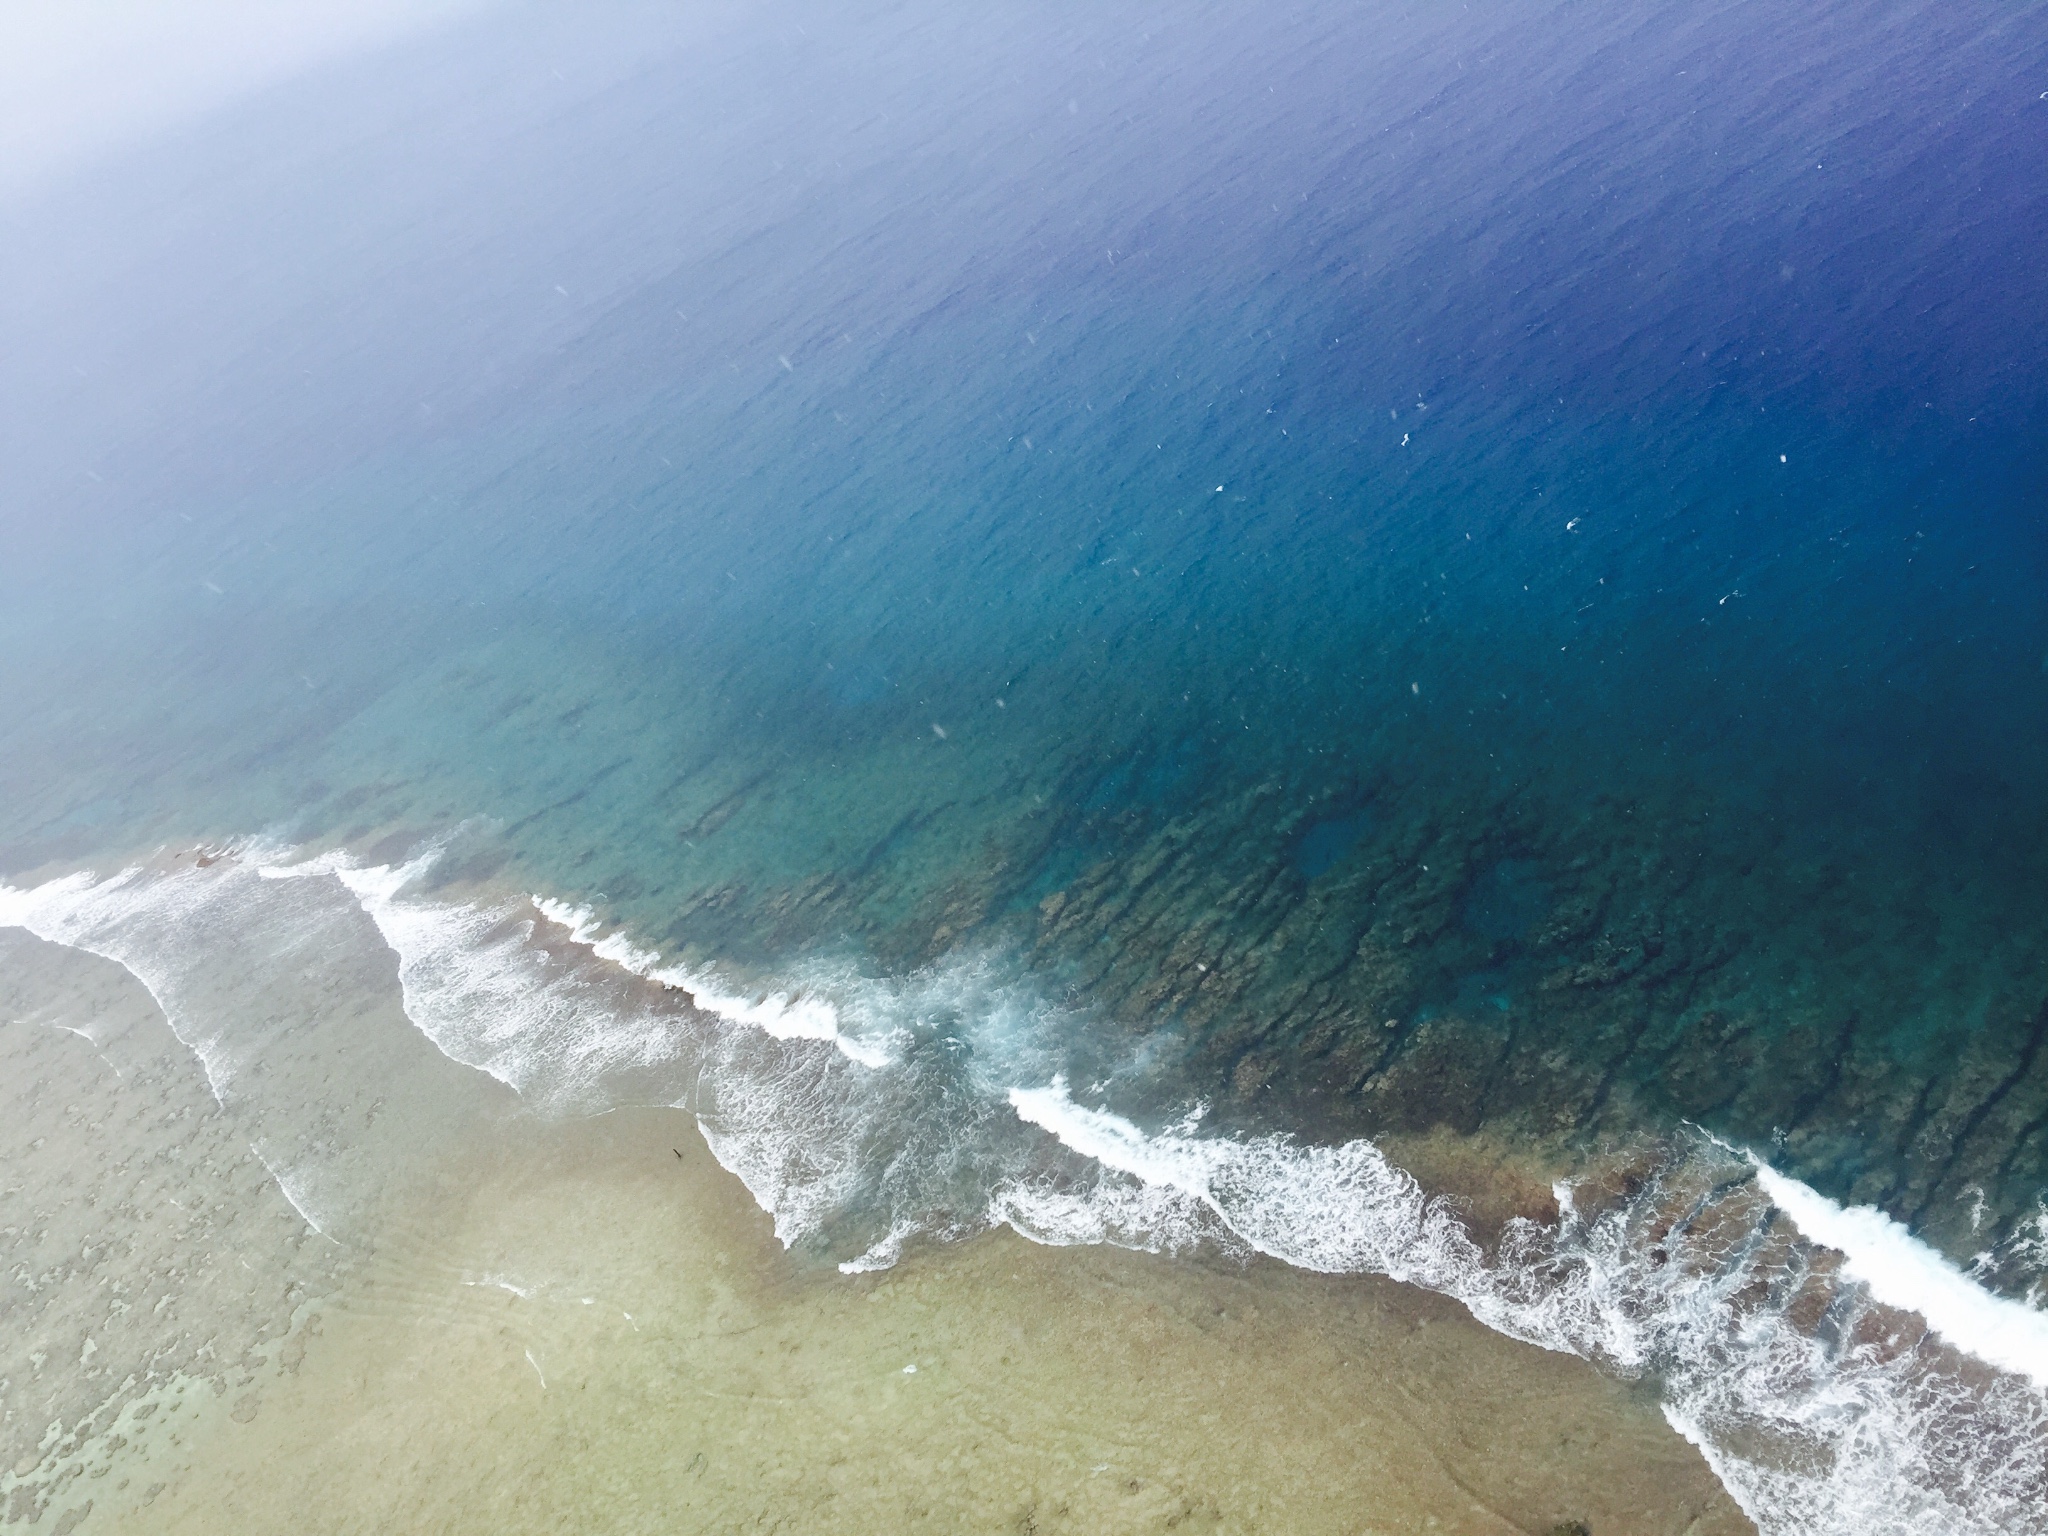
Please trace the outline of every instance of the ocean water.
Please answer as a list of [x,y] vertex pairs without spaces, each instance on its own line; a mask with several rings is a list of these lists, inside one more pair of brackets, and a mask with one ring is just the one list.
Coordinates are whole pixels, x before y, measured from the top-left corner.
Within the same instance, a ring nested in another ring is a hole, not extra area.
[[[0,574],[0,922],[126,968],[203,1065],[214,1104],[321,1242],[345,1249],[405,1202],[433,1143],[632,1105],[683,1105],[794,1250],[857,1275],[983,1231],[1390,1276],[1451,1296],[1482,1322],[1645,1385],[1760,1531],[2035,1530],[2048,1485],[2048,373],[2047,28],[2023,6],[1654,6],[890,7],[491,9],[420,40],[313,75],[1,206],[6,559]],[[1475,1145],[1555,1194],[1505,1221],[1427,1156]],[[393,963],[401,1008],[333,1008]]]

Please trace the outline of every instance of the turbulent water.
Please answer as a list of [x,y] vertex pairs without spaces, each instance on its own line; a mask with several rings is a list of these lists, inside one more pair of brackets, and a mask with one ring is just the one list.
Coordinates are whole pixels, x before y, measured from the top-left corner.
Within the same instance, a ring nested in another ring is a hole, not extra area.
[[[365,1025],[277,1026],[392,952],[411,1028],[544,1114],[681,1103],[789,1241],[854,1270],[1003,1223],[1044,1241],[1260,1252],[1312,1270],[1382,1272],[1451,1294],[1487,1324],[1645,1380],[1764,1532],[2028,1531],[2048,1491],[2048,622],[2046,28],[2009,5],[1611,6],[954,9],[911,5],[558,14],[514,6],[290,86],[1,207],[6,562],[0,569],[0,922],[119,963],[145,984],[249,1145],[313,1229],[338,1241],[405,1181],[424,1125],[455,1138],[494,1113],[457,1081],[377,1067]],[[1557,1213],[1482,1232],[1379,1150],[1446,1127],[1558,1172]]]

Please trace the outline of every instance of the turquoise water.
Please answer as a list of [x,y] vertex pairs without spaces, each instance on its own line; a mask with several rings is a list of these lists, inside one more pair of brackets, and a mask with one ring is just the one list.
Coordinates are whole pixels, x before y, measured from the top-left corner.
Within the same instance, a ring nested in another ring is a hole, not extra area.
[[2023,8],[1526,5],[1491,8],[872,8],[561,18],[519,8],[292,86],[5,211],[7,537],[0,685],[0,865],[17,883],[173,840],[335,843],[377,863],[440,839],[440,880],[495,880],[580,903],[669,959],[765,987],[822,964],[886,981],[970,959],[1060,1005],[1029,1059],[1154,1128],[1206,1102],[1215,1127],[1336,1139],[1445,1126],[1558,1148],[1703,1127],[1847,1204],[1875,1205],[2006,1296],[2032,1304],[2048,1275],[2048,603],[2043,152],[2048,149],[2048,35]]

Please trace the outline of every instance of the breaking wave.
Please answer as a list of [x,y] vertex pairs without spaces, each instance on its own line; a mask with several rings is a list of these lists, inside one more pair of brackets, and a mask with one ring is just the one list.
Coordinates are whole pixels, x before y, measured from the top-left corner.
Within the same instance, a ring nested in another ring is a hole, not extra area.
[[[1064,1074],[1084,1019],[1047,1001],[998,956],[967,955],[910,976],[877,980],[846,961],[812,960],[767,988],[668,962],[582,909],[541,896],[458,901],[421,893],[434,853],[389,867],[273,847],[209,864],[0,889],[0,921],[119,960],[148,984],[225,1105],[248,1100],[252,1135],[276,1173],[345,1231],[352,1168],[332,1135],[294,1132],[325,1112],[308,1098],[269,1106],[245,1069],[306,1034],[278,1027],[278,1009],[363,947],[364,921],[395,960],[405,1019],[445,1058],[509,1086],[531,1113],[584,1114],[633,1103],[690,1109],[715,1156],[772,1216],[779,1239],[842,1255],[848,1272],[888,1266],[912,1238],[954,1238],[1004,1224],[1039,1242],[1263,1255],[1312,1271],[1384,1275],[1453,1297],[1490,1328],[1655,1385],[1670,1423],[1695,1443],[1764,1536],[2033,1533],[2048,1502],[2048,1316],[1989,1294],[1878,1213],[1843,1209],[1740,1149],[1691,1133],[1576,1185],[1558,1185],[1555,1220],[1513,1219],[1489,1242],[1367,1140],[1332,1146],[1205,1133],[1199,1106],[1181,1124],[1149,1131],[1072,1091]],[[218,988],[238,964],[268,1006]],[[296,991],[262,977],[293,966]]]

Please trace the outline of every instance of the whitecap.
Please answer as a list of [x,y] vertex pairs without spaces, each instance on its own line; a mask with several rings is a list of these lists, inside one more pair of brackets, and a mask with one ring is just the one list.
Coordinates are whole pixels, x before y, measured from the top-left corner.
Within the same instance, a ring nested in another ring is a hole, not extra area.
[[2019,1374],[2048,1390],[2048,1316],[2022,1303],[1992,1295],[1888,1215],[1870,1206],[1844,1207],[1751,1155],[1759,1184],[1810,1240],[1844,1254],[1844,1273],[1866,1285],[1873,1297],[1889,1306],[1916,1313],[1947,1343],[2003,1370]]
[[[871,978],[844,961],[810,960],[779,983],[755,989],[674,964],[580,906],[544,896],[461,903],[419,891],[437,851],[391,865],[267,850],[257,868],[74,876],[23,892],[0,885],[0,920],[121,959],[150,985],[229,1103],[252,1043],[205,1012],[185,961],[252,924],[270,934],[262,953],[287,964],[351,903],[394,954],[406,1019],[439,1054],[505,1082],[539,1113],[587,1113],[629,1102],[690,1108],[711,1151],[772,1217],[779,1239],[837,1248],[850,1274],[894,1265],[909,1245],[1007,1225],[1037,1242],[1264,1255],[1314,1272],[1385,1275],[1451,1296],[1490,1328],[1657,1384],[1667,1421],[1695,1443],[1764,1536],[2033,1533],[2048,1485],[2048,1417],[2041,1314],[1983,1291],[1876,1211],[1845,1210],[1760,1161],[1703,1138],[1677,1141],[1625,1200],[1560,1185],[1555,1222],[1512,1221],[1490,1247],[1368,1140],[1329,1145],[1201,1132],[1194,1116],[1159,1132],[1074,1097],[1058,1069],[1082,1022],[1038,997],[1028,979],[993,955],[962,955],[903,978]],[[309,898],[268,910],[257,889],[304,881]],[[332,1188],[282,1160],[295,1200]],[[1944,1342],[1991,1368],[1966,1384]]]

